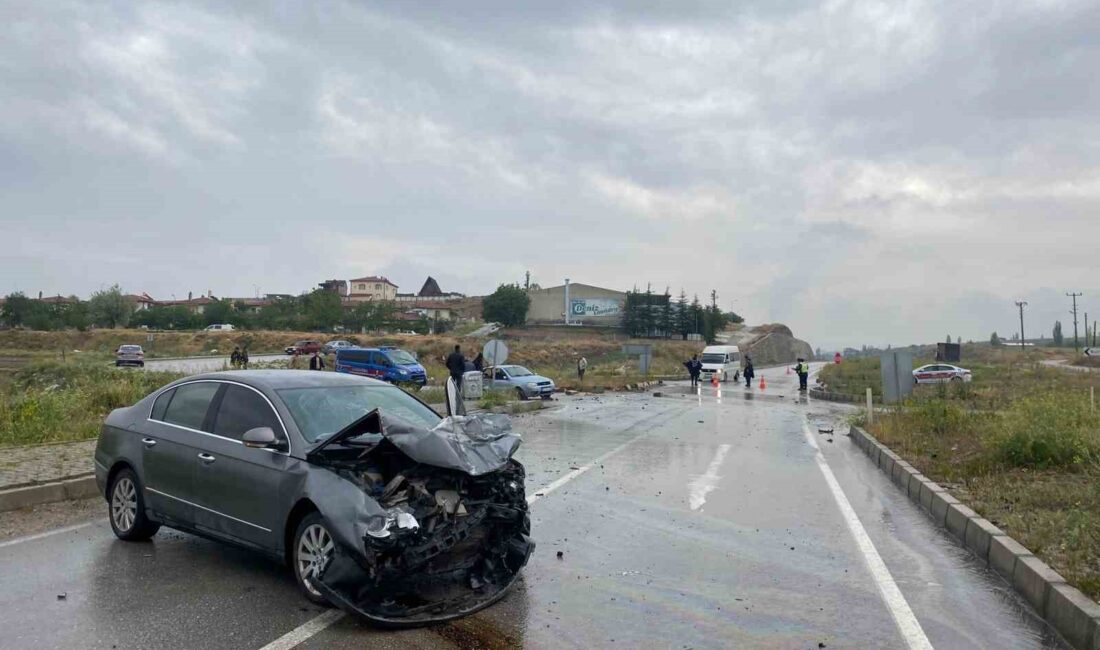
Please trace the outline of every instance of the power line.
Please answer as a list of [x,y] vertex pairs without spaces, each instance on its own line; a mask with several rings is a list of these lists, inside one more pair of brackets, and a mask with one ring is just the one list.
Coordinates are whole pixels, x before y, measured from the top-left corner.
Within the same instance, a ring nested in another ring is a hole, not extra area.
[[1065,294],[1067,297],[1071,297],[1073,301],[1073,305],[1072,314],[1074,318],[1074,334],[1075,354],[1079,351],[1078,332],[1078,326],[1077,311],[1076,298],[1081,296],[1084,294],[1079,292],[1077,293],[1070,292]]
[[1020,347],[1022,352],[1025,348],[1024,347],[1025,340],[1024,331],[1024,308],[1029,304],[1025,301],[1016,301],[1015,304],[1019,308],[1020,322]]

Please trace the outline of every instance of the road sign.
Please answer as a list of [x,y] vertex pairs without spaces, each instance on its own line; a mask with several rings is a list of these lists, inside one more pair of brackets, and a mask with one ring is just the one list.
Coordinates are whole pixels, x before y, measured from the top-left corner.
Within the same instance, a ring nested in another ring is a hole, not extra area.
[[1086,348],[1084,349],[1084,353],[1087,357],[1088,356],[1100,355],[1100,349],[1094,351],[1092,348]]
[[502,340],[494,339],[487,342],[484,347],[482,352],[486,362],[492,366],[502,365],[507,359],[509,351],[506,345]]

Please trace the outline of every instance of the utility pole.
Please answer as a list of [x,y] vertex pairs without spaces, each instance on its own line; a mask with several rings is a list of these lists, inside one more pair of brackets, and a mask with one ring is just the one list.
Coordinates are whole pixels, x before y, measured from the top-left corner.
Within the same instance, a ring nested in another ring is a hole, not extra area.
[[1077,307],[1076,302],[1076,298],[1081,296],[1084,294],[1071,292],[1066,294],[1066,296],[1071,297],[1073,301],[1073,305],[1072,314],[1074,318],[1074,332],[1075,354],[1079,351],[1078,330]]
[[713,311],[717,311],[717,297],[716,290],[712,289],[711,295],[712,301],[712,309]]
[[1019,308],[1020,320],[1020,343],[1021,351],[1025,350],[1024,349],[1024,318],[1023,314],[1024,312],[1024,308],[1029,304],[1025,301],[1016,301],[1015,304]]
[[530,271],[526,271],[525,276],[525,290],[529,290],[530,286]]

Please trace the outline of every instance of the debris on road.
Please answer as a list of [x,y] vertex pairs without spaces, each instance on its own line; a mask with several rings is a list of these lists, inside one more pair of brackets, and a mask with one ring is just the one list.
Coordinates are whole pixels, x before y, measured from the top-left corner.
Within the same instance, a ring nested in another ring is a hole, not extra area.
[[556,556],[559,560],[563,559],[563,551],[559,551],[561,550],[557,551]]

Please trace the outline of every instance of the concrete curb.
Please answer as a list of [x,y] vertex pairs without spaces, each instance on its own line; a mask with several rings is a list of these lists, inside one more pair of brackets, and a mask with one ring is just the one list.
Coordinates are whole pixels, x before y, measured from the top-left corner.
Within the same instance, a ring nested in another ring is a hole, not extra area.
[[810,398],[826,401],[848,403],[864,403],[865,397],[840,393],[836,393],[814,387],[809,389]]
[[88,498],[99,494],[94,475],[87,475],[39,485],[28,486],[0,491],[0,512],[60,501]]
[[942,487],[927,478],[860,427],[851,426],[850,437],[884,472],[942,527],[1004,579],[1073,647],[1083,650],[1100,650],[1100,606],[1075,588],[1067,584],[1062,577],[1015,540],[952,496]]

